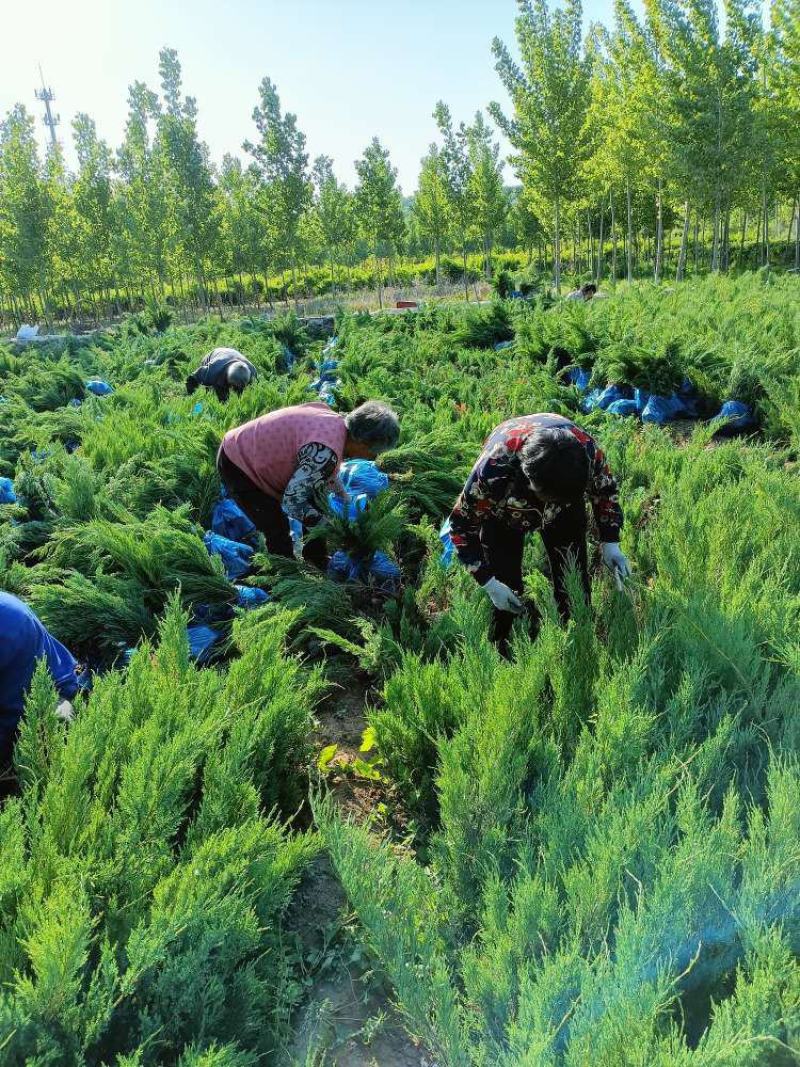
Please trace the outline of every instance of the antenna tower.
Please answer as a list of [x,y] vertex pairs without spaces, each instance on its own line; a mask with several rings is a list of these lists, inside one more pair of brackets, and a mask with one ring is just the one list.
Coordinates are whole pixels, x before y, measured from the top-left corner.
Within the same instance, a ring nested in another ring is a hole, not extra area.
[[43,102],[45,106],[44,124],[48,128],[53,146],[57,145],[56,128],[60,121],[60,116],[53,113],[50,106],[55,97],[53,90],[45,85],[41,66],[39,66],[39,71],[42,84],[41,90],[37,89],[35,93],[37,100]]

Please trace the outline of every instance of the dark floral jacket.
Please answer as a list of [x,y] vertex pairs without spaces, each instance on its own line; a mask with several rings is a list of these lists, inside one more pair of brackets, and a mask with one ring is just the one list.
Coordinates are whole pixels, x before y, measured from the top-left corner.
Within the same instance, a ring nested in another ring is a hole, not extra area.
[[537,531],[550,522],[563,509],[563,505],[543,502],[536,497],[522,471],[519,455],[529,435],[538,428],[566,426],[586,450],[590,463],[590,480],[587,492],[603,542],[618,542],[623,519],[618,500],[617,484],[607,465],[604,454],[590,435],[562,416],[551,414],[535,414],[509,420],[499,425],[488,438],[450,516],[451,538],[459,559],[481,585],[492,577],[481,540],[481,527],[489,518],[515,529]]

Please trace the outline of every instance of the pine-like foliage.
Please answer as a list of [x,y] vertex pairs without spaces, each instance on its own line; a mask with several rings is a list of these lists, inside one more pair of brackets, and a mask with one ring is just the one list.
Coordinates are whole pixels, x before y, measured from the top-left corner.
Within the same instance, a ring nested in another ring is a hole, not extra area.
[[297,879],[315,847],[310,837],[286,834],[276,817],[293,813],[300,799],[311,709],[319,682],[282,653],[287,620],[256,614],[238,622],[233,635],[241,656],[226,674],[194,667],[189,661],[184,618],[173,602],[154,648],[143,644],[124,673],[112,673],[99,682],[69,731],[54,716],[55,695],[43,669],[37,673],[15,754],[23,793],[0,811],[0,1041],[3,1065],[100,1063],[246,1065],[273,1053],[281,1040],[291,993],[279,925]]

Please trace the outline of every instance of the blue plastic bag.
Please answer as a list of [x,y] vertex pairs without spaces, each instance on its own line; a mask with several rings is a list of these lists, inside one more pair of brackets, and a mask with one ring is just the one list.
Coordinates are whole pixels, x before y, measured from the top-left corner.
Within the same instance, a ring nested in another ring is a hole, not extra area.
[[595,388],[588,393],[581,401],[580,406],[585,413],[589,413],[597,408],[599,399],[605,390]]
[[226,496],[220,499],[214,507],[212,514],[211,525],[212,532],[235,542],[245,542],[256,533],[256,527],[250,519],[231,498]]
[[68,406],[75,408],[79,408],[82,406],[82,402],[79,398],[74,398],[69,401]]
[[650,399],[651,394],[647,391],[637,387],[634,391],[634,398],[637,408],[637,412],[641,415],[644,411]]
[[365,511],[369,503],[369,498],[365,492],[351,497],[345,502],[333,493],[329,493],[328,501],[330,509],[339,517],[345,517],[351,522],[356,520],[359,515]]
[[442,553],[440,557],[440,562],[446,567],[450,566],[455,557],[455,547],[452,541],[450,517],[443,524],[440,530],[439,537],[443,547]]
[[642,421],[663,425],[684,413],[684,404],[675,393],[668,397],[651,395],[642,413]]
[[0,504],[12,504],[17,501],[17,497],[13,485],[12,479],[5,477],[0,477]]
[[111,394],[115,391],[112,386],[106,382],[100,379],[91,379],[85,383],[87,390],[97,396],[106,396]]
[[505,350],[509,348],[513,345],[513,341],[506,340],[497,343],[492,347],[494,347],[494,351],[499,352]]
[[626,417],[638,416],[639,412],[637,404],[634,399],[619,399],[610,404],[606,410],[608,414]]
[[591,377],[591,371],[580,368],[572,368],[567,373],[567,381],[577,387],[579,391],[583,392],[588,388]]
[[513,290],[510,294],[510,299],[524,299],[524,293],[519,290]]
[[618,401],[630,398],[630,389],[627,387],[621,387],[615,384],[605,386],[597,400],[596,406],[602,410],[606,410],[614,403]]
[[282,352],[285,368],[288,372],[293,369],[296,358],[295,354],[285,343],[282,347]]
[[379,469],[373,461],[365,459],[355,459],[344,462],[341,466],[339,472],[339,478],[347,492],[351,494],[358,494],[365,493],[369,499],[373,499],[389,487],[389,478],[387,474]]
[[328,577],[338,582],[358,581],[362,572],[362,563],[353,560],[348,553],[343,550],[337,550],[330,558],[328,566]]
[[215,533],[209,533],[204,536],[204,543],[210,555],[219,555],[222,560],[226,575],[229,579],[233,581],[246,575],[250,568],[250,562],[255,550],[252,546],[228,539]]
[[721,428],[721,432],[736,433],[756,427],[756,421],[751,407],[743,402],[732,400],[728,400],[723,403],[718,414],[711,421],[715,423],[725,420],[725,425]]
[[249,609],[255,608],[265,603],[270,599],[268,593],[264,590],[260,588],[236,585],[237,595],[237,607]]
[[401,573],[397,564],[382,552],[376,551],[369,565],[367,574],[368,580],[383,592],[392,593],[396,592],[401,582]]
[[337,370],[339,362],[337,359],[330,358],[326,359],[322,359],[319,364],[319,369],[320,377],[324,378],[325,375]]
[[221,635],[218,631],[207,625],[193,625],[186,628],[189,641],[189,655],[200,664],[206,662],[211,658],[213,646],[221,639]]
[[193,406],[191,413],[193,415],[199,415],[204,411],[202,402],[197,401]]

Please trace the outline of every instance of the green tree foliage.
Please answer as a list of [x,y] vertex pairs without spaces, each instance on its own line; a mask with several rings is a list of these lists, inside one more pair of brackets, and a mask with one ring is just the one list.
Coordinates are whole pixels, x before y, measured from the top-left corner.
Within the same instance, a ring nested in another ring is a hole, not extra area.
[[381,302],[383,285],[381,260],[389,257],[391,273],[391,259],[401,245],[405,230],[401,193],[397,183],[397,170],[392,166],[388,150],[383,147],[378,138],[374,138],[360,159],[355,162],[358,179],[355,194],[359,223],[376,259],[376,288]]

